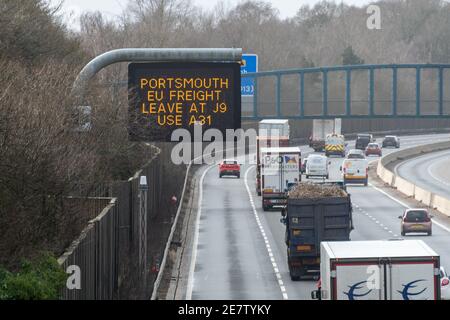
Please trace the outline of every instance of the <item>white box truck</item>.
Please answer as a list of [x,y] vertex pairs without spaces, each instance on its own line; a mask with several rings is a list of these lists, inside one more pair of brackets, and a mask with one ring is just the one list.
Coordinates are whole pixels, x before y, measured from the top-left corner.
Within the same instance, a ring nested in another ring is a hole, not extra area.
[[341,135],[342,119],[317,119],[313,121],[313,128],[309,143],[310,147],[314,149],[317,153],[325,150],[325,141],[327,136],[331,134]]
[[277,119],[270,119],[266,120],[263,120],[259,122],[259,127],[258,136],[261,137],[283,137],[289,139],[290,133],[290,131],[289,120]]
[[291,188],[299,183],[301,178],[300,170],[301,160],[301,150],[297,147],[286,147],[282,148],[261,148],[261,177],[262,203],[264,211],[266,211],[276,206],[285,206],[287,201],[287,193]]
[[321,275],[320,290],[312,292],[312,297],[324,300],[440,300],[440,256],[421,240],[383,240],[381,241],[361,241],[321,242],[321,258],[320,271]]

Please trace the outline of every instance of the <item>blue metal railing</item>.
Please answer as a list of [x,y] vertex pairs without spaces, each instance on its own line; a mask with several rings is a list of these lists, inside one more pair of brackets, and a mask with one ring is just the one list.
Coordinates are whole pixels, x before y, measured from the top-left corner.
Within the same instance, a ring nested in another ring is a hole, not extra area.
[[[254,94],[253,105],[251,114],[241,116],[245,120],[257,120],[269,118],[304,119],[351,118],[450,118],[450,100],[445,100],[446,94],[450,98],[450,86],[447,94],[445,83],[445,72],[450,68],[450,64],[383,64],[379,65],[357,65],[278,70],[244,74],[243,77],[254,78]],[[391,93],[391,112],[376,113],[376,105],[382,101],[376,99],[375,76],[380,70],[390,70],[392,82]],[[298,75],[298,88],[299,92],[297,114],[293,115],[284,115],[282,111],[283,99],[282,89],[283,77]],[[344,105],[346,110],[342,113],[333,113],[329,108],[329,104],[334,101],[329,96],[329,81],[330,75],[337,72],[345,73],[345,98]],[[368,93],[367,110],[364,114],[353,112],[352,107],[357,99],[353,97],[352,86],[352,73],[367,71]],[[261,92],[258,88],[264,78],[275,78],[275,106],[274,115],[262,115],[260,108]],[[398,70],[409,70],[415,71],[415,96],[413,100],[399,99],[399,85],[403,82]],[[432,81],[437,81],[438,85],[435,100],[423,100],[422,95],[422,74],[424,70],[435,70],[437,74]],[[321,100],[315,101],[309,101],[305,100],[306,90],[306,82],[305,75],[318,74],[321,78]],[[307,103],[321,104],[322,109],[319,113],[307,114],[306,109]],[[437,104],[437,111],[431,113],[426,110],[422,110],[423,102],[432,102]],[[412,105],[407,112],[399,112],[399,102]],[[448,102],[449,107],[445,108]]]

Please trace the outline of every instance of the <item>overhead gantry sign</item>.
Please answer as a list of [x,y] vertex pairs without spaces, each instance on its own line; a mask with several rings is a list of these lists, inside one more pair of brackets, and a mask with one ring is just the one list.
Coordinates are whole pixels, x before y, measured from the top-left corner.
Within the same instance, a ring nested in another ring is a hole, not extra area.
[[102,69],[112,64],[122,62],[132,62],[129,66],[129,132],[131,140],[144,141],[171,141],[172,132],[177,129],[185,129],[192,133],[195,125],[202,125],[203,130],[214,128],[220,130],[224,134],[227,129],[238,129],[241,125],[241,82],[240,69],[242,57],[242,49],[211,48],[184,48],[176,49],[131,48],[110,51],[98,56],[85,66],[78,76],[73,86],[72,95],[80,106],[86,106],[85,94],[91,79]]
[[177,129],[186,129],[193,135],[195,125],[202,125],[203,130],[214,128],[220,130],[224,136],[227,129],[237,130],[241,125],[241,99],[240,88],[241,80],[239,63],[184,62],[186,63],[134,63],[129,65],[129,132],[131,140],[146,141],[171,141],[172,132]]

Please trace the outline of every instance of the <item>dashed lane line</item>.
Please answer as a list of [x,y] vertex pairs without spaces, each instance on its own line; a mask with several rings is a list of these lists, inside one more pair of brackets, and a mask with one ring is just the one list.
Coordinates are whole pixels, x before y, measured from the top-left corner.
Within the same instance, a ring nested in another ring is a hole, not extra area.
[[261,233],[265,242],[267,251],[276,277],[284,300],[289,300],[285,285],[281,279],[282,279],[278,266],[274,258],[271,246],[266,234],[264,228],[261,223],[258,212],[256,208],[250,188],[248,184],[248,176],[250,171],[254,169],[254,165],[246,170],[244,182],[250,201],[251,206],[253,210],[253,212]]

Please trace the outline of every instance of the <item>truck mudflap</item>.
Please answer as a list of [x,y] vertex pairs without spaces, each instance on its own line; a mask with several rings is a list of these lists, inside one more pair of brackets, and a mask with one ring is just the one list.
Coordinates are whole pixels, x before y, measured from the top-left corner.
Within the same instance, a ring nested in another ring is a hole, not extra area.
[[305,258],[291,257],[288,249],[288,265],[291,278],[293,281],[308,280],[312,280],[310,279],[317,280],[320,276],[320,258],[318,257]]

